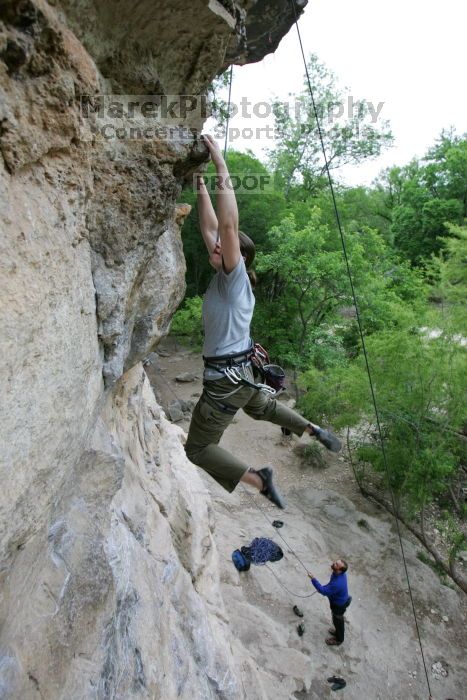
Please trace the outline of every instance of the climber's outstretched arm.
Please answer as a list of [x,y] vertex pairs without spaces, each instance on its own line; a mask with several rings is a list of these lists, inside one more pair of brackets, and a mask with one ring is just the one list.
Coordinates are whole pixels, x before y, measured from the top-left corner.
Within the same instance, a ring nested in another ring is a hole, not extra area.
[[238,210],[235,193],[230,182],[229,172],[221,151],[213,137],[209,135],[203,135],[203,140],[210,152],[212,160],[217,172],[216,199],[216,204],[220,250],[223,268],[226,273],[230,273],[237,265],[241,257],[238,230]]
[[210,255],[213,251],[216,243],[218,232],[218,221],[209,195],[203,177],[199,175],[198,180],[198,208],[200,229],[207,249]]

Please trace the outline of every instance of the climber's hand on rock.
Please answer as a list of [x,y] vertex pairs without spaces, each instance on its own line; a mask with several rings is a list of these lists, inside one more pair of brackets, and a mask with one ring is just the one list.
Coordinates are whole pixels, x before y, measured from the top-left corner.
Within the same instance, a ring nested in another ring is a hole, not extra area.
[[193,183],[195,192],[201,192],[205,191],[206,187],[203,175],[205,174],[201,173],[195,173],[193,177]]
[[212,136],[206,134],[202,134],[201,137],[204,143],[210,152],[211,157],[213,164],[217,167],[221,165],[225,165],[225,163],[221,150],[219,146]]

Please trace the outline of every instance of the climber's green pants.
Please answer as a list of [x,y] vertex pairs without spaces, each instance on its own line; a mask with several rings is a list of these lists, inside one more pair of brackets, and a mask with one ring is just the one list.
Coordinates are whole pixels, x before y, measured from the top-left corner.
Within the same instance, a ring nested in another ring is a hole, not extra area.
[[[232,492],[249,466],[218,445],[225,430],[232,421],[237,410],[242,408],[249,417],[258,420],[264,420],[287,428],[298,436],[302,435],[309,422],[297,413],[264,392],[242,385],[235,387],[227,378],[205,381],[203,392],[193,412],[185,449],[189,460],[202,468],[214,478],[226,491]],[[248,370],[247,379],[253,380],[251,369]],[[260,381],[259,376],[254,376],[254,382]],[[228,396],[232,391],[236,392]]]

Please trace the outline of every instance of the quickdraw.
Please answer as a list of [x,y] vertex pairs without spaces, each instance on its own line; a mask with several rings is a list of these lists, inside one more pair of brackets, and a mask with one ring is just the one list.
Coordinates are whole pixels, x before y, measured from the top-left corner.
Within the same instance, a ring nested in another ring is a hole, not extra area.
[[235,367],[228,367],[220,370],[234,385],[243,384],[260,391],[263,391],[272,395],[276,395],[276,389],[264,383],[257,383],[251,382],[240,374],[239,370]]
[[[216,358],[204,358],[205,367],[213,369],[222,374],[235,386],[244,385],[269,394],[273,397],[285,389],[285,374],[281,366],[269,364],[269,353],[257,342],[243,359],[252,364],[260,373],[262,381],[258,383],[253,382],[249,380],[241,374],[240,369],[245,367],[246,363],[245,361],[235,364],[235,356],[231,357],[231,362],[225,366],[216,363],[216,359]],[[217,359],[223,362],[230,358],[223,356]]]

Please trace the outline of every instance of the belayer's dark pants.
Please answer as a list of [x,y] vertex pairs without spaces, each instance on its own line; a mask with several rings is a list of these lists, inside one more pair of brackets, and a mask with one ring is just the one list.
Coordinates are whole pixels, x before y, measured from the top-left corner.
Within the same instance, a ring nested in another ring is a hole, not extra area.
[[[204,382],[204,391],[193,412],[185,449],[188,459],[211,475],[223,488],[230,492],[234,490],[244,473],[248,471],[249,465],[227,451],[218,444],[224,432],[233,419],[237,411],[242,408],[252,419],[268,421],[287,428],[298,436],[302,435],[309,422],[297,413],[264,392],[243,385],[236,388],[226,377],[218,380]],[[245,375],[250,381],[259,381],[259,377],[255,376],[251,368],[247,368]],[[228,396],[234,389],[236,392]]]
[[351,602],[352,598],[350,596],[348,600],[344,605],[338,605],[330,604],[332,616],[332,621],[336,631],[336,640],[339,645],[344,641],[345,629],[345,624],[344,615],[346,610],[349,606]]

